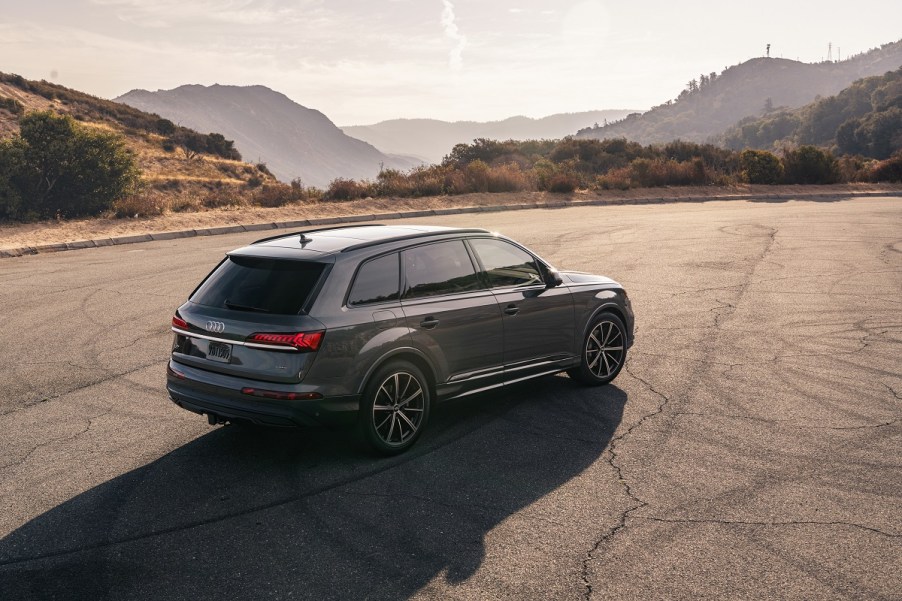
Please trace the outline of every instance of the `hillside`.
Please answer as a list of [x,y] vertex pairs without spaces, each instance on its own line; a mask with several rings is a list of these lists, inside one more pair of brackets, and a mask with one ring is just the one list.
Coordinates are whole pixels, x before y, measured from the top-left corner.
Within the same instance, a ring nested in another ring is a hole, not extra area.
[[231,142],[218,133],[201,134],[191,129],[177,125],[157,115],[48,82],[27,80],[17,75],[0,73],[0,138],[15,135],[19,128],[18,121],[20,116],[32,111],[49,111],[70,116],[86,127],[121,135],[127,149],[134,154],[145,188],[138,212],[151,213],[165,210],[190,210],[205,206],[222,206],[239,203],[263,184],[276,183],[272,175],[254,165],[243,162]]
[[299,177],[304,184],[325,187],[335,178],[367,179],[376,177],[381,167],[406,169],[419,163],[415,160],[386,155],[367,143],[349,136],[336,127],[323,113],[296,103],[282,94],[262,86],[184,85],[175,89],[158,91],[134,90],[114,100],[130,106],[162,115],[176,122],[204,132],[217,131],[232,139],[243,156],[266,163],[271,172],[285,182]]
[[384,121],[371,125],[343,126],[342,130],[347,134],[370,143],[384,152],[415,156],[431,163],[440,163],[457,143],[469,143],[478,138],[484,138],[497,140],[558,139],[574,133],[578,129],[621,119],[635,111],[629,110],[600,110],[584,112],[557,114],[538,119],[517,116],[498,121],[483,122],[469,121],[450,122],[432,119],[399,119]]
[[577,137],[604,139],[622,137],[645,144],[667,142],[675,139],[702,142],[720,134],[745,117],[759,115],[768,107],[798,107],[813,101],[818,96],[834,95],[858,79],[895,70],[902,64],[902,40],[843,61],[812,64],[777,58],[756,58],[726,69],[719,75],[713,73],[697,81],[674,101],[668,101],[643,114],[634,114],[619,122],[600,127],[580,130]]
[[753,148],[771,150],[787,145],[809,144],[830,147],[843,154],[858,154],[883,160],[902,147],[902,67],[883,75],[865,78],[857,81],[836,95],[823,98],[797,109],[773,110],[758,118],[748,116],[717,139],[719,143],[733,149]]

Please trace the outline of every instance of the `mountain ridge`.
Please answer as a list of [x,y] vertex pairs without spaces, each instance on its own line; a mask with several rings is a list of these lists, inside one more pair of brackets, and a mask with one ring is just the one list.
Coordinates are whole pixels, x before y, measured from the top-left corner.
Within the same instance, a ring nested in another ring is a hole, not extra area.
[[573,133],[579,128],[595,123],[620,119],[633,112],[633,109],[610,109],[569,113],[559,113],[539,118],[534,118],[518,115],[495,121],[480,121],[470,120],[448,121],[426,118],[400,118],[381,121],[373,124],[340,126],[345,133],[368,142],[385,152],[416,156],[432,163],[439,163],[459,143],[469,143],[478,138],[486,138],[499,140],[516,139],[558,139]]
[[371,179],[384,167],[406,169],[416,165],[418,161],[405,157],[393,157],[381,152],[372,145],[344,134],[322,111],[301,105],[282,93],[261,85],[247,86],[186,84],[170,90],[133,90],[113,100],[133,107],[157,113],[178,123],[182,123],[200,131],[218,131],[235,141],[236,148],[248,159],[263,162],[280,180],[287,181],[300,178],[304,184],[325,187],[335,178]]
[[670,100],[644,113],[635,113],[616,123],[579,130],[576,137],[600,139],[622,137],[644,144],[669,142],[675,139],[697,142],[707,142],[746,117],[760,115],[770,106],[798,107],[813,101],[819,96],[835,95],[858,79],[891,71],[902,65],[902,39],[839,62],[805,63],[781,58],[757,57],[726,69],[718,75],[713,73],[700,81],[690,82],[690,90],[684,90],[676,100]]

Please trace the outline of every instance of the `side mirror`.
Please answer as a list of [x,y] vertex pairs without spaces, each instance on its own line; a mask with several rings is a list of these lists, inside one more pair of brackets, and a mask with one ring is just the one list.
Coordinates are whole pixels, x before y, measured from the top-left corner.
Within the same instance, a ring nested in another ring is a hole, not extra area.
[[547,288],[551,288],[559,286],[563,283],[563,279],[557,270],[549,268],[545,272],[545,283]]

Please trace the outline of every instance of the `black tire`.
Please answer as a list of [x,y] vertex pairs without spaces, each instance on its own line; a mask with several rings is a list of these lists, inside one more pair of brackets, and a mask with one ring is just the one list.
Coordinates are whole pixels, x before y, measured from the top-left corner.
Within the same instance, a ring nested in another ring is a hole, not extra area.
[[404,452],[414,444],[421,434],[429,418],[431,399],[428,381],[420,369],[411,363],[399,360],[389,362],[379,368],[368,381],[359,409],[359,427],[362,438],[375,451],[384,455],[394,455]]
[[626,329],[621,319],[617,316],[611,313],[604,312],[595,317],[588,330],[581,347],[581,359],[579,367],[568,370],[567,374],[573,379],[583,384],[595,386],[609,383],[617,376],[625,364],[627,352],[626,339]]

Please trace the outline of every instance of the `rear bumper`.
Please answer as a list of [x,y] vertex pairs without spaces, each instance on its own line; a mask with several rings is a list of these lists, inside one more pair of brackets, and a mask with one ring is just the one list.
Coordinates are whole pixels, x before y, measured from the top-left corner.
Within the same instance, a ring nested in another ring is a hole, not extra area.
[[[261,387],[261,383],[226,377],[219,374],[212,374],[217,379],[214,384],[209,373],[170,361],[167,376],[167,390],[172,401],[183,409],[228,420],[240,419],[262,425],[288,427],[334,425],[352,423],[356,417],[359,406],[359,396],[328,397],[314,400],[275,400],[242,394],[241,389],[245,387]],[[316,387],[294,386],[292,392],[314,392]],[[282,391],[286,391],[284,386],[274,385]]]

